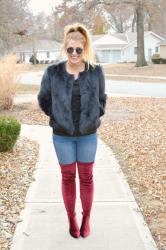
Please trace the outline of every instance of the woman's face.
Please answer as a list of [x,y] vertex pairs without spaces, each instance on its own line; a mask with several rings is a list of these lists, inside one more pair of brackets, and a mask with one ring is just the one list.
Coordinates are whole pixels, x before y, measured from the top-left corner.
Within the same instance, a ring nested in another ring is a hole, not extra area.
[[[71,40],[69,41],[68,42],[66,48],[66,53],[69,63],[73,64],[77,65],[75,64],[80,64],[83,60],[84,46],[82,42],[81,41]],[[67,49],[69,50],[67,53]],[[77,47],[77,52],[76,50]],[[82,54],[81,52],[82,49]],[[74,47],[74,51],[73,49]]]

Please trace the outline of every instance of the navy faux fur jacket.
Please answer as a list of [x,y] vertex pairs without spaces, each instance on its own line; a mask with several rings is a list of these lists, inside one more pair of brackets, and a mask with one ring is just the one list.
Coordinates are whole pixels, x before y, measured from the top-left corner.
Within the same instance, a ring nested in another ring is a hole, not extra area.
[[[58,129],[62,128],[71,135],[73,134],[75,130],[72,118],[71,102],[72,94],[72,89],[74,81],[74,75],[70,74],[66,71],[65,65],[66,61],[62,61],[55,64],[48,66],[43,75],[41,82],[40,90],[38,94],[38,102],[40,107],[44,112],[44,113],[50,117],[49,125],[57,130]],[[79,73],[80,94],[81,98],[80,111],[80,121],[79,130],[81,134],[88,133],[95,130],[100,126],[101,122],[100,117],[105,113],[105,109],[107,96],[105,93],[105,80],[103,70],[101,65],[97,65],[94,69],[90,64],[88,70],[87,66],[87,62],[85,62],[85,70]]]

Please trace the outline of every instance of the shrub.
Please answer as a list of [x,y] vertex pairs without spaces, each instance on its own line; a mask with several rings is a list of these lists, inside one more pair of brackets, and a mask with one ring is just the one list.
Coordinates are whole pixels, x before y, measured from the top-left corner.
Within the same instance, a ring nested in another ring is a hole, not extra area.
[[13,106],[14,98],[15,95],[17,90],[18,72],[17,67],[17,60],[18,60],[16,56],[11,54],[7,54],[9,55],[5,55],[0,61],[0,108],[5,109],[9,109]]
[[3,115],[4,116],[0,116],[0,152],[3,152],[11,150],[14,146],[20,133],[21,128],[21,124],[19,123],[15,117],[9,116],[8,117]]
[[39,60],[33,55],[32,55],[29,60],[29,62],[31,62],[32,64],[36,64],[34,63],[39,64]]
[[162,64],[166,64],[166,58],[161,58],[161,62]]
[[156,53],[157,54],[153,54],[151,58],[152,62],[155,64],[160,64],[161,61],[160,54]]

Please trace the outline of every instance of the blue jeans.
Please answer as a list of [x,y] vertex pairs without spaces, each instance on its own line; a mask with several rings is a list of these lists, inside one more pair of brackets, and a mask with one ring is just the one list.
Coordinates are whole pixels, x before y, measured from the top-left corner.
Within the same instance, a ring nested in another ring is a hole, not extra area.
[[57,157],[60,164],[70,164],[74,162],[80,161],[81,162],[91,162],[95,161],[95,157],[97,148],[97,142],[98,136],[96,132],[89,135],[79,136],[69,136],[57,135],[53,133],[52,136],[54,146]]

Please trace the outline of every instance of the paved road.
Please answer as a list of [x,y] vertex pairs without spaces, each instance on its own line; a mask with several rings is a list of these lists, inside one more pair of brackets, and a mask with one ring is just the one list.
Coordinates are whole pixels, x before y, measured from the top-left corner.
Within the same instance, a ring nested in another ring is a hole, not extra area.
[[[162,83],[148,83],[142,82],[130,81],[126,80],[122,81],[113,80],[109,78],[106,78],[106,92],[110,95],[114,95],[118,94],[123,95],[138,95],[142,96],[161,97],[166,97],[166,84]],[[33,84],[40,85],[42,74],[43,76],[43,71],[37,71],[39,72],[35,72],[25,73],[20,76],[20,83],[25,84]]]
[[158,97],[165,97],[166,99],[166,84],[160,83],[148,83],[129,81],[122,81],[108,80],[107,78],[106,83],[106,92],[110,94],[116,94],[135,95],[145,96]]

